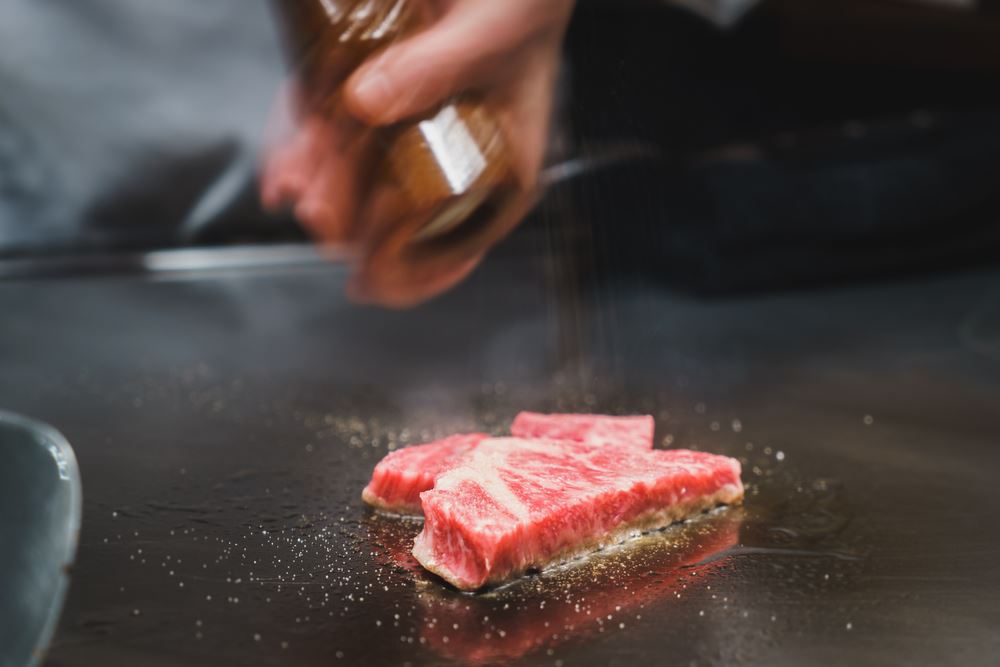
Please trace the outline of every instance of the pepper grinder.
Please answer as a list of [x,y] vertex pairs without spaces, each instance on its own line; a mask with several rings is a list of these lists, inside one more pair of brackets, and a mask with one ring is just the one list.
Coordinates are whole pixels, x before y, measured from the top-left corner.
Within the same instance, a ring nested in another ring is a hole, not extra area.
[[[518,188],[503,133],[495,117],[485,105],[466,95],[447,102],[423,116],[378,130],[379,142],[383,149],[381,177],[390,180],[402,195],[394,220],[383,230],[384,244],[401,253],[422,246],[441,247],[453,242],[468,242],[472,236],[498,237],[504,230],[488,231],[493,219],[504,220],[503,211],[516,196]],[[423,27],[409,0],[274,0],[288,53],[304,91],[307,105],[327,114],[338,105],[344,82],[365,60],[391,43]]]

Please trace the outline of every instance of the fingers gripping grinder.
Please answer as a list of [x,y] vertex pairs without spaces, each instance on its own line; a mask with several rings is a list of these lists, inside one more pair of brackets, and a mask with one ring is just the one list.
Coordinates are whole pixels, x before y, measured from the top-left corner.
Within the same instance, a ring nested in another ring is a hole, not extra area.
[[[448,101],[424,115],[377,131],[381,152],[377,180],[392,187],[396,194],[389,219],[370,232],[371,252],[388,263],[417,260],[430,253],[476,253],[501,237],[511,228],[511,212],[520,189],[512,169],[504,136],[494,114],[482,103],[469,95]],[[411,0],[274,0],[286,45],[308,109],[331,115],[338,104],[344,82],[365,60],[394,41],[420,30],[423,24]]]

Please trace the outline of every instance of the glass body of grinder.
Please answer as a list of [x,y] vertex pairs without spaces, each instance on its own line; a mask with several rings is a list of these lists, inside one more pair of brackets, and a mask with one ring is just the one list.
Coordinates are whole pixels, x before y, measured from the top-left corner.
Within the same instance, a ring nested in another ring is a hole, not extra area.
[[[412,259],[424,253],[485,246],[503,236],[512,225],[510,212],[521,193],[511,165],[503,130],[487,106],[468,95],[448,101],[420,117],[377,130],[383,151],[378,178],[389,180],[400,196],[383,228],[372,232],[376,251],[389,261]],[[369,57],[398,39],[421,29],[421,21],[410,0],[273,0],[283,31],[284,41],[308,108],[330,115],[339,101],[343,82]]]

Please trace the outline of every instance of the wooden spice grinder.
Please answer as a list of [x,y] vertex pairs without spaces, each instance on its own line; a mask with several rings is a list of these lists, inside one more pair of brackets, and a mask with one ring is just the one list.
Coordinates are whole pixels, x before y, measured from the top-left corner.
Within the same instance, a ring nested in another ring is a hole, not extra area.
[[[420,117],[379,130],[379,143],[383,148],[381,176],[392,184],[400,195],[389,220],[366,232],[374,247],[369,251],[378,263],[418,262],[434,254],[467,255],[479,253],[510,230],[520,189],[512,168],[503,132],[491,111],[472,97],[462,96]],[[421,21],[409,0],[275,0],[287,49],[303,89],[307,105],[329,115],[338,104],[344,81],[370,56],[396,40],[421,29]]]

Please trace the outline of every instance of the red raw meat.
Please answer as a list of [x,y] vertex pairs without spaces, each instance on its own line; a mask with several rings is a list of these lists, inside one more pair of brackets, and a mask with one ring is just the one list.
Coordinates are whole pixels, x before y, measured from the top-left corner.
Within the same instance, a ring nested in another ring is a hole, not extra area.
[[[385,511],[418,516],[422,514],[418,494],[433,487],[435,477],[450,467],[487,436],[482,434],[461,434],[426,444],[406,448],[389,454],[376,467],[371,481],[362,494],[364,501]],[[652,416],[617,417],[598,415],[556,414],[548,415],[522,411],[515,419],[511,429],[513,435],[528,438],[540,437],[569,440],[597,445],[610,444],[624,444],[647,448],[652,448],[654,424]]]
[[[442,656],[464,665],[493,665],[509,663],[544,648],[595,635],[603,629],[602,621],[612,615],[614,628],[622,620],[630,620],[639,611],[666,624],[681,622],[669,599],[683,585],[689,591],[710,581],[708,574],[723,564],[724,559],[699,567],[695,578],[685,567],[719,555],[739,543],[740,511],[727,512],[707,517],[695,530],[678,532],[679,537],[658,535],[629,547],[641,560],[630,567],[619,567],[624,561],[612,553],[601,554],[596,562],[608,564],[615,575],[587,577],[556,574],[542,589],[548,592],[545,605],[496,605],[492,596],[463,596],[463,604],[456,604],[454,593],[438,587],[426,587],[419,596],[425,618],[437,619],[435,623],[423,624],[420,631],[428,646]],[[573,600],[552,590],[560,584],[566,589],[573,588]],[[503,640],[483,641],[484,633],[496,634],[503,631]],[[652,571],[658,573],[654,578],[647,575]]]
[[484,440],[449,470],[438,476],[432,489],[420,495],[426,525],[416,539],[413,554],[422,565],[459,588],[473,590],[510,579],[530,569],[544,567],[620,541],[643,530],[661,527],[721,504],[739,503],[743,496],[739,464],[735,459],[687,450],[649,450],[626,446],[597,446],[569,442],[500,438]]
[[[503,665],[540,650],[589,637],[603,631],[607,615],[613,615],[612,628],[640,613],[672,624],[683,608],[675,607],[671,599],[682,586],[690,593],[698,586],[711,583],[711,573],[726,563],[723,552],[738,545],[744,514],[737,508],[698,517],[692,524],[630,541],[623,550],[612,548],[581,561],[578,567],[553,572],[540,581],[525,581],[526,588],[516,588],[500,596],[460,596],[439,586],[427,586],[427,572],[416,562],[411,553],[415,527],[412,522],[376,521],[369,526],[376,562],[405,570],[418,585],[422,617],[432,622],[417,624],[421,642],[444,658],[463,665]],[[504,599],[519,598],[525,590],[536,600],[545,600],[545,605],[502,604]]]
[[625,444],[649,449],[653,447],[655,423],[652,416],[613,416],[582,414],[542,414],[530,412],[521,412],[515,419],[511,427],[511,435],[520,438],[545,438],[559,440],[568,440],[596,445],[607,444]]
[[376,465],[371,481],[363,491],[362,497],[365,502],[388,512],[421,515],[420,493],[433,487],[435,478],[442,472],[451,467],[467,453],[488,436],[484,434],[475,433],[454,435],[440,440],[391,452]]

